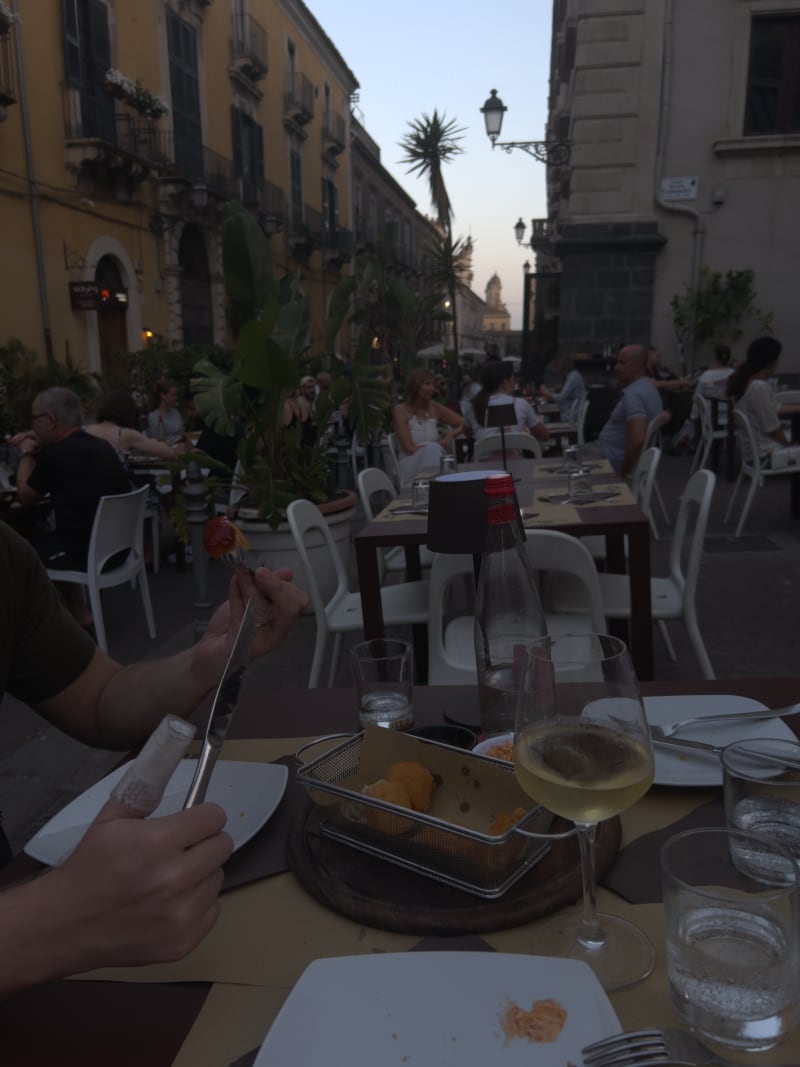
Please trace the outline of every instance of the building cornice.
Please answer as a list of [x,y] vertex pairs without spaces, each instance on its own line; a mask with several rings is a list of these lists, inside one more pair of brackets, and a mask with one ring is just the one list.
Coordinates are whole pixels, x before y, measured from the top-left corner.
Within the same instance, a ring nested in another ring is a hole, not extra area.
[[277,0],[279,6],[305,36],[314,50],[328,65],[342,83],[347,93],[350,94],[359,88],[359,82],[334,44],[308,7],[300,0]]

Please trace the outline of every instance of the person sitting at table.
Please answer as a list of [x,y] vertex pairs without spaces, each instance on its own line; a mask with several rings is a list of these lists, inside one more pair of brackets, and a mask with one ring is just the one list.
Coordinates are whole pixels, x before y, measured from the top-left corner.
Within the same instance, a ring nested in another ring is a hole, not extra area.
[[515,423],[505,427],[505,432],[519,432],[528,433],[542,442],[549,440],[549,430],[528,401],[521,397],[514,396],[515,384],[513,367],[509,362],[494,361],[485,363],[481,375],[482,390],[476,395],[467,414],[467,423],[476,442],[488,436],[500,434],[499,428],[488,424],[488,408],[500,405],[514,405]]
[[[131,487],[127,473],[113,447],[107,442],[84,431],[80,399],[73,391],[61,387],[53,387],[39,394],[33,401],[31,418],[33,429],[12,437],[12,443],[21,454],[17,474],[17,493],[21,504],[31,506],[51,497],[56,530],[38,531],[30,539],[47,568],[62,570],[84,570],[97,506],[102,496],[128,493]],[[83,598],[80,585],[61,582],[59,587],[71,612],[84,628],[89,629],[93,624],[91,612]]]
[[[167,816],[147,820],[117,800],[108,802],[65,863],[27,882],[0,891],[0,998],[46,981],[105,966],[147,964],[183,958],[203,939],[218,917],[223,864],[233,851],[230,836],[224,832],[225,811],[208,802]],[[308,604],[308,596],[291,583],[291,571],[238,568],[232,576],[227,601],[215,611],[200,642],[169,657],[123,666],[101,651],[65,611],[34,550],[4,523],[0,525],[0,700],[5,690],[34,707],[45,719],[82,742],[123,752],[141,745],[168,713],[187,717],[218,684],[248,598],[252,599],[256,622],[252,654],[261,657],[279,646]]]
[[760,337],[751,342],[748,347],[745,359],[728,379],[726,389],[728,395],[734,399],[736,408],[747,416],[753,430],[760,458],[776,469],[800,462],[800,444],[792,444],[787,438],[780,421],[778,397],[767,380],[776,374],[778,362],[783,345],[774,337]]
[[173,447],[184,441],[184,420],[178,408],[178,390],[175,384],[162,380],[155,386],[153,408],[147,416],[147,433],[149,437],[164,442]]
[[620,396],[598,438],[599,448],[614,470],[624,478],[632,473],[641,452],[649,423],[663,411],[662,399],[647,371],[648,352],[642,345],[634,344],[620,348],[615,365],[615,374],[622,391]]
[[97,409],[97,423],[85,426],[87,434],[106,440],[115,450],[124,464],[129,452],[133,450],[170,462],[176,461],[179,455],[188,449],[188,445],[182,442],[173,447],[164,441],[146,436],[137,430],[138,412],[133,396],[127,390],[116,390],[104,395]]
[[696,385],[702,395],[709,397],[723,398],[725,394],[725,388],[727,381],[733,373],[735,368],[730,347],[724,344],[716,344],[714,350],[714,365],[701,372],[697,379]]
[[586,386],[582,375],[575,367],[572,357],[565,355],[551,364],[553,370],[564,377],[562,383],[551,390],[542,383],[539,388],[539,393],[548,400],[557,404],[561,421],[569,421],[573,405],[578,401],[582,402],[586,395]]
[[[463,418],[446,406],[433,399],[436,387],[434,374],[422,368],[417,368],[408,375],[405,386],[405,402],[395,405],[392,415],[393,428],[403,453],[398,459],[398,476],[401,485],[407,485],[424,470],[438,470],[441,457],[463,429]],[[443,423],[452,429],[439,438],[439,423]]]

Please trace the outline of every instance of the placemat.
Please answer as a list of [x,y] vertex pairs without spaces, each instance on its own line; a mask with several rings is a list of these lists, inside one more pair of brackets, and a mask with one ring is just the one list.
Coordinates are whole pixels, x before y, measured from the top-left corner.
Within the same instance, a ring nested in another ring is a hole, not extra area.
[[427,521],[427,512],[411,513],[401,510],[399,514],[395,512],[395,507],[408,508],[412,506],[408,499],[393,505],[389,505],[376,515],[374,521],[377,522],[392,522]]
[[[307,809],[298,815],[287,847],[291,867],[303,888],[323,905],[356,922],[399,933],[433,935],[479,934],[517,926],[541,917],[578,900],[583,892],[577,838],[554,841],[546,856],[498,900],[486,900],[324,837],[321,833],[319,811],[309,802]],[[599,878],[604,875],[619,850],[621,830],[618,817],[598,826],[596,864]],[[553,827],[557,832],[568,828],[571,824],[560,819]]]

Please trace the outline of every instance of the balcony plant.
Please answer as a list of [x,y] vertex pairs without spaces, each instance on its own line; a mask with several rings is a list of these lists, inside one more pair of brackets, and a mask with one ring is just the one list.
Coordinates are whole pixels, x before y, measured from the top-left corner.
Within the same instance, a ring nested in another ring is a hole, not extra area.
[[[223,228],[223,267],[230,314],[237,335],[231,368],[225,370],[205,359],[194,367],[192,387],[196,408],[203,421],[219,434],[240,436],[235,487],[244,491],[243,503],[275,530],[283,520],[286,506],[300,496],[322,505],[337,497],[332,484],[330,444],[321,433],[313,445],[303,444],[299,428],[283,427],[284,398],[299,387],[302,377],[320,366],[310,351],[310,308],[297,275],[278,279],[270,242],[246,209],[236,202],[225,205]],[[387,382],[377,379],[374,369],[354,364],[350,379],[345,377],[340,362],[332,360],[333,381],[329,396],[320,395],[316,407],[316,421],[321,430],[347,395],[351,397],[350,410],[356,419],[382,418],[388,404]]]
[[106,71],[104,78],[104,87],[107,93],[124,102],[146,117],[158,119],[167,114],[169,109],[168,103],[164,98],[149,91],[139,81],[135,82],[116,69],[111,68]]

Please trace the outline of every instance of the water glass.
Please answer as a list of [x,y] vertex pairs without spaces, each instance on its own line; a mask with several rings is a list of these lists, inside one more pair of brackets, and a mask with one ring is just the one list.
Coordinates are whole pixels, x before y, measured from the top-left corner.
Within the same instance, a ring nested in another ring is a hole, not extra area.
[[415,478],[412,483],[412,507],[427,508],[429,501],[430,480],[427,478]]
[[754,738],[736,742],[726,747],[721,756],[723,772],[723,789],[727,825],[731,828],[766,835],[788,850],[800,864],[800,743],[788,739],[768,738]]
[[590,497],[592,493],[592,483],[591,472],[587,469],[579,466],[574,470],[570,470],[568,477],[568,489],[567,494],[569,499],[574,501],[583,498]]
[[440,461],[439,474],[449,474],[457,471],[457,467],[456,456],[446,453],[441,456]]
[[354,645],[350,652],[351,664],[358,705],[359,721],[362,727],[372,725],[394,729],[406,729],[413,725],[412,697],[413,689],[413,648],[409,642],[398,639],[374,639]]
[[[800,873],[790,853],[767,838],[737,830],[717,828],[688,831],[669,838],[661,850],[667,969],[671,1006],[677,1016],[701,1036],[728,1048],[751,1051],[773,1048],[796,1028],[800,1017]],[[762,857],[760,862],[750,867],[759,877],[749,876],[733,858],[736,853]]]

